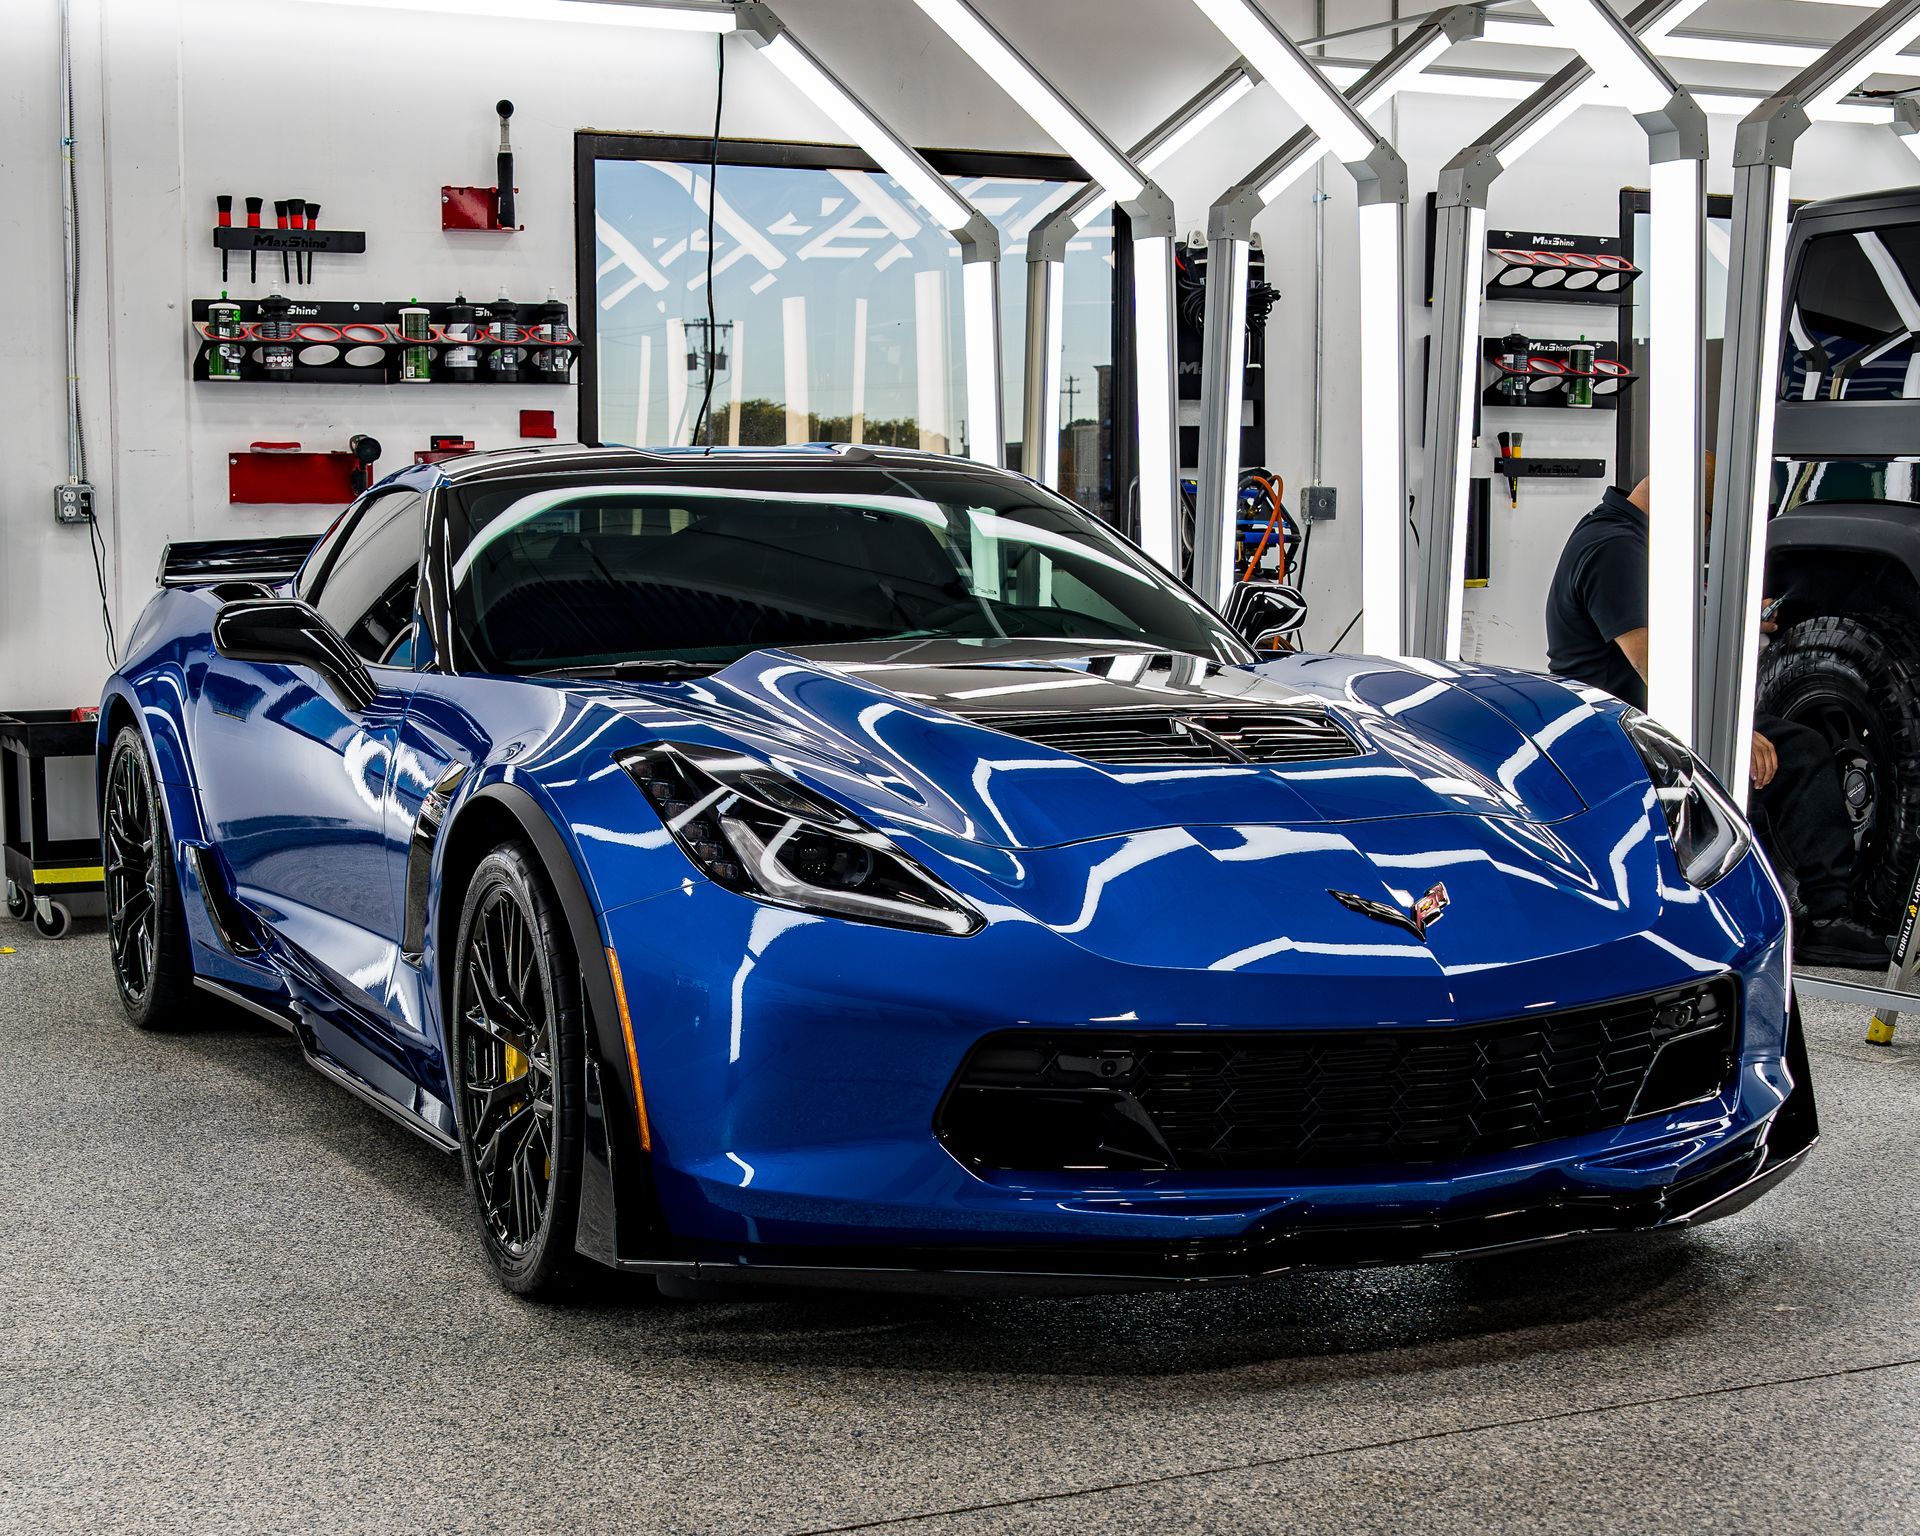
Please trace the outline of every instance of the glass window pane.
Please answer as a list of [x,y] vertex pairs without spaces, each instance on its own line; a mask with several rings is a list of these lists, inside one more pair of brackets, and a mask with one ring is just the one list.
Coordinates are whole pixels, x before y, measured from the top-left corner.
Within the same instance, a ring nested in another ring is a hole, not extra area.
[[[974,424],[967,421],[958,245],[885,173],[849,166],[721,163],[714,209],[714,339],[709,342],[706,282],[709,168],[704,161],[599,158],[593,173],[599,263],[597,291],[598,429],[601,441],[645,445],[760,445],[830,440],[904,446],[965,455],[972,446]],[[948,178],[992,219],[1002,234],[1003,393],[1008,463],[1020,464],[1027,235],[1081,185],[1076,181],[969,175]],[[1111,349],[1111,231],[1109,226],[1076,239],[1068,261],[1064,422],[1070,450],[1090,422],[1097,441],[1068,462],[1096,461],[1106,428],[1101,413]],[[1099,511],[1097,463],[1067,479],[1069,493]],[[709,358],[713,366],[712,401],[703,414]]]
[[1915,295],[1920,276],[1920,225],[1889,225],[1878,229],[1821,236],[1809,241],[1800,266],[1789,319],[1781,380],[1781,398],[1808,400],[1888,400],[1920,397],[1920,357],[1914,341],[1920,330],[1920,298]]

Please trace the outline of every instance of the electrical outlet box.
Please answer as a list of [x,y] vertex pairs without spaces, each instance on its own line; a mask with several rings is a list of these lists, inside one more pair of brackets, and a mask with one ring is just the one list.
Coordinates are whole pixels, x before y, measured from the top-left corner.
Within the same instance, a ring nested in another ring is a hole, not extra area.
[[94,521],[94,489],[88,482],[58,484],[55,489],[56,521],[68,524],[82,524]]
[[1302,491],[1302,504],[1306,520],[1311,522],[1333,520],[1337,514],[1337,491],[1335,487],[1324,485],[1309,485]]

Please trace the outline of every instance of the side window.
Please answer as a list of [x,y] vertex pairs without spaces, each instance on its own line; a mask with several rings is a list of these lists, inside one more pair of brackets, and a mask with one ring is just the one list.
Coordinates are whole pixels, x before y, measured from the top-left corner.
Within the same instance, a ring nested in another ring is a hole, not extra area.
[[349,533],[314,602],[319,612],[339,631],[354,652],[370,664],[404,665],[409,654],[423,532],[421,497],[412,491],[387,495],[369,506]]
[[1920,224],[1899,225],[1819,236],[1809,240],[1800,264],[1788,324],[1789,338],[1783,363],[1780,398],[1792,400],[1892,400],[1920,398]]
[[295,596],[310,604],[328,566],[338,551],[341,541],[366,506],[365,502],[355,502],[341,512],[321,535],[300,568],[295,586]]

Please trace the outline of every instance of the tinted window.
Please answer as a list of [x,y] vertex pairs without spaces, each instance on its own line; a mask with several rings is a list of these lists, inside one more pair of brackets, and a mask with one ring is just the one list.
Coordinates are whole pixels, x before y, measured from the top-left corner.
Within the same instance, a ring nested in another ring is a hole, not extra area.
[[922,638],[1004,639],[1034,637],[1115,641],[1238,660],[1245,650],[1211,613],[1130,545],[1054,495],[1017,480],[959,473],[793,476],[773,484],[768,476],[716,475],[697,484],[516,482],[473,492],[455,514],[454,618],[474,663],[483,670],[514,671],[644,658],[724,662],[763,648]]
[[1920,225],[1893,225],[1877,229],[1820,236],[1808,241],[1798,274],[1781,382],[1783,399],[1870,400],[1920,398],[1920,272]]
[[325,574],[315,607],[342,634],[355,653],[370,663],[388,663],[405,640],[413,620],[422,538],[421,496],[411,491],[382,496],[367,509],[348,532],[335,564]]
[[356,503],[343,510],[322,534],[302,564],[295,583],[295,593],[303,601],[311,602],[318,586],[342,539],[364,504]]

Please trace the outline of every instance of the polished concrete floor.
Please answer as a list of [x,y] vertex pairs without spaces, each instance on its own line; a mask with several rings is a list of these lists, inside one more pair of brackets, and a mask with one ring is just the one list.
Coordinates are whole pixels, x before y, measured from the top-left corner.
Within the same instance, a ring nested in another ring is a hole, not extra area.
[[1864,1046],[1860,1011],[1814,1003],[1807,1012],[1826,1135],[1807,1170],[1753,1209],[1694,1234],[1460,1265],[1317,1275],[1206,1295],[952,1303],[841,1298],[681,1305],[615,1285],[567,1308],[531,1307],[500,1293],[482,1271],[455,1165],[307,1072],[286,1036],[221,1010],[181,1037],[141,1037],[119,1022],[98,932],[47,944],[17,925],[0,929],[0,1179],[0,1530],[12,1532],[896,1532],[1617,1531],[1920,1531],[1920,1018],[1892,1051]]

